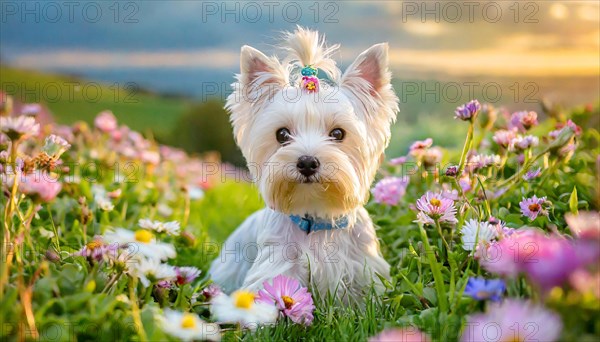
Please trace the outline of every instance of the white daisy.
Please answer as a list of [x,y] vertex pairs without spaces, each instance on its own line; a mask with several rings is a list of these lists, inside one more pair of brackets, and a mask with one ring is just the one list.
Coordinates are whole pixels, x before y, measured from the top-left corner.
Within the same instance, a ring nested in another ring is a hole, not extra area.
[[94,196],[94,200],[98,207],[99,208],[104,211],[112,211],[114,208],[114,206],[107,194],[106,190],[103,186],[95,184],[92,187],[92,192]]
[[221,337],[219,325],[214,323],[208,323],[202,320],[194,313],[186,313],[165,309],[164,316],[160,317],[160,323],[163,331],[169,335],[185,341],[200,340],[219,341]]
[[199,200],[203,198],[204,198],[204,191],[200,187],[192,185],[188,189],[188,194],[191,200]]
[[146,229],[153,230],[160,233],[164,232],[170,235],[178,236],[180,233],[180,226],[179,222],[175,221],[165,222],[158,221],[154,221],[149,219],[141,219],[137,222],[139,226]]
[[476,248],[475,246],[483,243],[487,244],[497,236],[498,232],[493,226],[486,222],[480,222],[474,219],[471,219],[462,227],[461,232],[462,237],[461,238],[463,250],[472,251]]
[[6,117],[2,116],[0,119],[0,131],[4,133],[13,141],[18,140],[22,138],[24,139],[30,136],[33,136],[39,134],[40,126],[33,117],[25,116],[16,116]]
[[261,302],[255,303],[256,294],[245,290],[237,290],[229,296],[223,293],[216,296],[211,302],[211,310],[216,319],[220,322],[227,323],[238,323],[247,328],[254,330],[261,324],[271,324],[276,322],[278,315],[278,309],[273,305]]
[[174,258],[176,254],[174,247],[170,244],[159,242],[157,242],[153,233],[147,230],[141,229],[136,231],[132,231],[121,228],[117,228],[114,232],[109,232],[105,234],[104,239],[108,244],[113,243],[117,243],[121,246],[129,247],[130,255],[134,256],[138,255],[157,260],[165,260],[169,258]]
[[177,275],[175,268],[171,265],[160,263],[160,261],[156,259],[140,258],[132,260],[129,264],[129,268],[128,273],[132,276],[138,278],[144,287],[148,287],[151,283],[155,283],[161,281],[169,281],[174,279]]

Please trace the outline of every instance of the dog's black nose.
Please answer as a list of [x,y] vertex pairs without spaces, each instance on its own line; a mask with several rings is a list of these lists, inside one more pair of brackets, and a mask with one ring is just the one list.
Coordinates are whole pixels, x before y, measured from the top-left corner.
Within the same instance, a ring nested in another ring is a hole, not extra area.
[[318,159],[312,156],[308,156],[304,155],[306,156],[301,156],[298,160],[297,164],[297,168],[300,173],[306,177],[310,177],[310,176],[315,174],[320,164]]

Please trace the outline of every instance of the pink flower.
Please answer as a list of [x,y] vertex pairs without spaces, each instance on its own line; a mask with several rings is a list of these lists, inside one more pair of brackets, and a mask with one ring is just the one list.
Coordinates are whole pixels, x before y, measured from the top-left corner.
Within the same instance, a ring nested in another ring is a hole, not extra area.
[[499,130],[494,134],[493,138],[494,142],[495,142],[500,146],[505,148],[509,147],[512,141],[516,136],[516,132],[512,130]]
[[461,338],[462,342],[497,341],[539,341],[550,342],[558,340],[562,329],[562,323],[558,315],[540,306],[527,301],[512,299],[507,299],[501,303],[489,303],[486,312],[482,314],[476,314],[469,317]]
[[522,133],[528,130],[532,127],[538,124],[537,113],[533,111],[520,111],[512,114],[510,123],[511,127],[519,129]]
[[398,328],[388,329],[383,331],[379,334],[370,338],[369,337],[369,342],[430,342],[431,340],[428,335],[422,332],[416,328],[409,327],[407,328]]
[[21,193],[31,196],[35,199],[38,199],[44,202],[48,202],[54,199],[62,189],[62,186],[56,177],[51,176],[45,172],[41,172],[39,173],[26,175],[22,175],[18,187]]
[[467,168],[471,171],[475,171],[486,168],[492,166],[499,166],[501,163],[501,157],[498,155],[490,155],[479,154],[475,155],[471,155],[467,164]]
[[563,283],[573,271],[595,259],[598,254],[596,250],[583,246],[576,246],[568,240],[560,236],[547,236],[534,229],[516,230],[510,235],[505,235],[503,239],[490,245],[480,258],[480,263],[487,271],[504,276],[515,277],[521,273],[527,274],[528,279],[546,291]]
[[438,193],[428,192],[417,200],[416,206],[419,211],[417,218],[417,222],[424,224],[432,224],[436,221],[440,222],[457,223],[456,214],[456,210],[453,200],[445,197],[442,192]]
[[31,136],[34,136],[38,134],[40,130],[40,126],[33,117],[25,116],[12,116],[8,117],[2,116],[0,119],[0,131],[6,134],[12,141],[16,141],[20,139],[25,139]]
[[160,162],[160,155],[157,151],[149,150],[143,150],[140,154],[140,158],[143,162],[154,165],[158,165]]
[[313,76],[303,76],[302,79],[302,86],[309,92],[317,92],[319,89],[319,80],[317,77]]
[[583,211],[576,215],[569,213],[565,215],[565,219],[573,235],[579,238],[584,239],[600,240],[600,214],[597,212],[587,212]]
[[435,165],[441,162],[443,155],[442,149],[438,147],[434,147],[432,148],[426,149],[423,154],[423,162],[426,167],[436,166]]
[[265,281],[263,284],[264,289],[260,290],[256,300],[268,304],[275,304],[276,306],[285,317],[289,317],[294,323],[310,325],[313,319],[313,312],[315,308],[312,297],[306,287],[301,287],[300,283],[296,279],[285,277],[287,276],[279,275],[272,279],[272,285]]
[[409,150],[409,154],[416,157],[420,157],[426,149],[432,146],[433,140],[430,138],[428,138],[422,141],[416,141],[410,146]]
[[94,123],[95,127],[101,131],[107,133],[111,132],[117,129],[117,121],[115,117],[112,112],[108,111],[104,111],[99,113],[97,117],[95,118]]
[[175,282],[179,285],[183,285],[188,284],[192,282],[200,275],[201,271],[195,267],[175,267],[176,277],[176,278]]
[[591,273],[591,272],[581,269],[579,269],[571,274],[569,278],[570,285],[575,289],[581,293],[589,293],[593,294],[596,298],[600,298],[600,272]]
[[530,220],[535,220],[540,214],[547,216],[548,214],[547,210],[544,206],[546,202],[546,197],[539,198],[535,195],[529,199],[523,198],[519,204],[523,215],[529,217]]
[[396,205],[406,192],[406,188],[408,184],[408,178],[390,177],[386,177],[378,182],[372,190],[372,193],[376,203],[383,203],[389,205]]

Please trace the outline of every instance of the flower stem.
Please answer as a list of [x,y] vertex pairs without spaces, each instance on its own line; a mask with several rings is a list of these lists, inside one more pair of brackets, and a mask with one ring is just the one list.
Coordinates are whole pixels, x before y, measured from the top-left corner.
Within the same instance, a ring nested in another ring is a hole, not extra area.
[[436,227],[442,241],[446,249],[446,254],[450,251],[450,247],[444,237],[443,233],[439,220],[435,220]]
[[140,341],[144,342],[148,340],[145,331],[143,324],[141,320],[140,310],[137,301],[138,300],[135,294],[135,288],[137,287],[137,283],[135,278],[131,278],[130,282],[129,287],[130,300],[132,308],[132,316],[134,323],[137,327],[138,334],[140,338]]
[[439,306],[439,312],[447,312],[448,307],[447,296],[444,282],[443,277],[436,258],[434,253],[429,243],[427,235],[425,230],[422,224],[419,224],[419,227],[423,244],[432,272],[434,280]]
[[473,142],[474,128],[474,122],[470,122],[467,135],[461,156],[459,166],[459,168],[457,172],[457,177],[461,176],[464,170],[466,162],[466,157],[468,153],[468,152],[471,148]]

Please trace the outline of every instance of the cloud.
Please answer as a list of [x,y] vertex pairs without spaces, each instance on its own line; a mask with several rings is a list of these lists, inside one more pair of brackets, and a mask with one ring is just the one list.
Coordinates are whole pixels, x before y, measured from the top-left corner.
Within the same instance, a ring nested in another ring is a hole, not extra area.
[[600,75],[600,63],[597,50],[561,50],[541,51],[485,49],[481,50],[444,50],[428,51],[408,49],[395,49],[391,51],[390,60],[392,67],[397,69],[421,72],[434,72],[455,75],[467,75],[520,76],[583,76]]
[[76,50],[63,50],[43,52],[29,52],[15,56],[12,62],[15,66],[39,69],[58,69],[73,68],[102,69],[125,68],[197,68],[230,69],[236,68],[239,63],[239,52],[220,49],[203,49],[184,51],[179,50],[159,51],[145,51],[131,52]]
[[[393,69],[416,72],[433,72],[453,75],[538,76],[557,76],[600,75],[600,65],[597,49],[532,50],[515,48],[466,50],[429,50],[397,48],[390,50],[390,64]],[[124,68],[137,69],[164,69],[175,68],[228,70],[237,71],[239,67],[239,54],[238,50],[208,49],[210,50],[117,52],[66,50],[52,52],[30,53],[15,56],[12,64],[21,67],[39,69],[74,69],[99,70]],[[343,64],[348,64],[360,52],[351,48],[343,50],[345,56],[351,58],[339,61]]]

